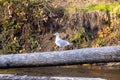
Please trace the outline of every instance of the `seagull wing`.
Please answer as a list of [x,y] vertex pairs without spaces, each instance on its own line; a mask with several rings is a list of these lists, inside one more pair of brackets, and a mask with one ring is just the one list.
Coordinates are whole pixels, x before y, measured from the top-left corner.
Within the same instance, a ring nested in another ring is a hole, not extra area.
[[62,46],[66,46],[70,44],[68,41],[63,40],[59,40],[56,42],[60,45],[58,46],[64,47]]

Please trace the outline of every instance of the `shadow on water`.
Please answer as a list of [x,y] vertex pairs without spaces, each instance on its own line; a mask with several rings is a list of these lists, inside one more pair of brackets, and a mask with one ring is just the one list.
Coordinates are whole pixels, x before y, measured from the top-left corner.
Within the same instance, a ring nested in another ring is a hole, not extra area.
[[77,65],[73,65],[71,66],[62,66],[52,67],[54,66],[50,67],[41,67],[25,68],[14,68],[4,69],[0,69],[0,74],[14,74],[25,75],[40,76],[63,76],[67,77],[65,76],[72,77],[88,77],[97,78],[95,77],[104,78],[110,80],[120,80],[120,68],[116,69],[110,68],[103,68],[99,66],[85,66]]

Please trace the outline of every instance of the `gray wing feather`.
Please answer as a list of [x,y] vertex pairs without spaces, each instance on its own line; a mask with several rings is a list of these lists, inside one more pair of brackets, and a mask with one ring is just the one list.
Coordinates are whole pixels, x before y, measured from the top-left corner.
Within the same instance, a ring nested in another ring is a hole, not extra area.
[[64,40],[58,40],[60,41],[56,41],[61,45],[59,46],[64,46],[69,45],[69,42],[68,42]]

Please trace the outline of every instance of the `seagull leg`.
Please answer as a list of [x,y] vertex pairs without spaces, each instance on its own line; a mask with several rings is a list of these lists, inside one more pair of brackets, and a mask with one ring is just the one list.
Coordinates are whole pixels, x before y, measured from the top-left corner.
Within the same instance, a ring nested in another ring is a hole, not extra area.
[[59,47],[59,51],[63,51],[64,49],[64,47]]
[[64,47],[59,47],[59,51],[63,51]]
[[61,47],[59,47],[59,51],[61,51]]

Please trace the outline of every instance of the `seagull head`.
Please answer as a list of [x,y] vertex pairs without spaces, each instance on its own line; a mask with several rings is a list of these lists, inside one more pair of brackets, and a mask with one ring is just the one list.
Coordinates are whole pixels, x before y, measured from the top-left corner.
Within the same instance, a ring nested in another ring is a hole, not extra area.
[[58,36],[60,34],[57,32],[53,35]]

